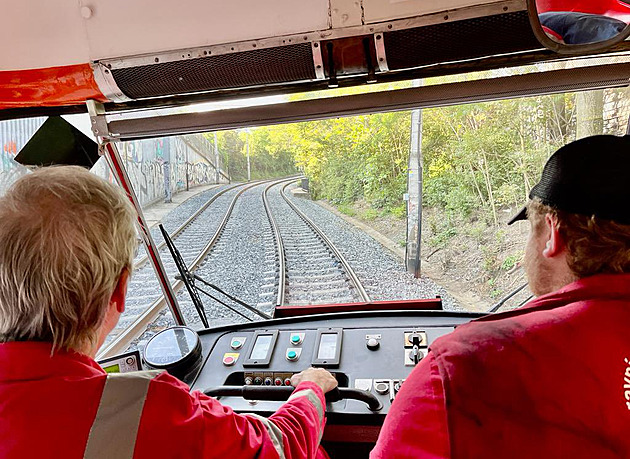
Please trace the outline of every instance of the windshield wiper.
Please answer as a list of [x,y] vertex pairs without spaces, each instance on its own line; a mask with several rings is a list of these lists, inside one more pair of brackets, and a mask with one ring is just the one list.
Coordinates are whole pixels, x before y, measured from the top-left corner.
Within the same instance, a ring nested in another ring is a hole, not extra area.
[[168,248],[178,269],[179,273],[175,278],[182,281],[190,295],[191,299],[204,326],[208,329],[209,325],[203,303],[198,293],[201,292],[216,302],[222,305],[238,315],[251,322],[253,320],[228,304],[215,296],[197,286],[195,280],[199,281],[236,303],[250,311],[267,320],[273,317],[248,304],[223,290],[217,286],[206,281],[202,278],[195,274],[190,272],[180,253],[161,223],[159,227]]
[[[524,283],[524,284],[520,286],[511,292],[491,307],[486,313],[494,313],[498,311],[509,299],[513,297],[521,291],[526,287],[527,287],[528,283]],[[530,295],[530,296],[518,305],[517,307],[521,306],[531,299],[534,295]]]

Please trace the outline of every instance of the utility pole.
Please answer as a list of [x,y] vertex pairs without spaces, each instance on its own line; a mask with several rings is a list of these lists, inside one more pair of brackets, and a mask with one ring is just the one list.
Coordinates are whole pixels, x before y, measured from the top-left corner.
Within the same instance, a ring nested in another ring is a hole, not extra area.
[[156,139],[156,148],[159,149],[159,142],[162,141],[163,165],[165,197],[164,203],[172,203],[171,176],[170,149],[170,137]]
[[215,181],[217,184],[220,183],[220,171],[219,156],[218,141],[217,134],[215,131],[213,134],[214,143],[215,163]]
[[[407,271],[413,273],[415,278],[419,278],[421,274],[421,240],[422,218],[422,172],[423,162],[421,146],[422,142],[422,114],[420,109],[412,110],[411,117],[411,133],[410,150],[408,166],[408,178],[406,199],[407,201],[407,238],[405,259]],[[413,86],[418,87],[422,85],[422,80],[413,80]]]
[[247,181],[249,182],[251,179],[250,157],[250,130],[246,128],[247,138],[247,145],[246,149],[247,153]]
[[189,149],[188,145],[184,144],[185,156],[185,163],[186,183],[186,191],[189,191]]

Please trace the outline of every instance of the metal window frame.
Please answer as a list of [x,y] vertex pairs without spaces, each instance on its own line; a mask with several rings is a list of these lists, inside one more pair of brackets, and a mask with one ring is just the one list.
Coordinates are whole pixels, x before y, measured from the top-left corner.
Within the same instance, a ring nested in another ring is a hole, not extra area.
[[372,93],[315,99],[275,104],[197,113],[191,113],[124,119],[106,120],[107,114],[100,114],[93,120],[95,128],[99,126],[98,135],[107,140],[123,141],[152,138],[163,136],[186,134],[307,121],[422,108],[430,108],[514,98],[617,87],[630,86],[630,63],[619,63],[549,71],[519,75],[385,91]]

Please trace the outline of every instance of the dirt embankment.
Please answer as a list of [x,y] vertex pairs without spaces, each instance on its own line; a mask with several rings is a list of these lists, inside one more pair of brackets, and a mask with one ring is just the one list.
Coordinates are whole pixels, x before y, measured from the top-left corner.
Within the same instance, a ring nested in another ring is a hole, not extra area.
[[[507,209],[500,214],[499,225],[490,224],[475,218],[454,221],[431,209],[426,209],[423,214],[421,257],[422,261],[422,273],[442,286],[467,309],[474,311],[484,311],[496,304],[507,295],[526,283],[522,262],[528,231],[528,222],[520,222],[510,226],[505,224],[517,209]],[[406,235],[406,219],[389,216],[381,216],[370,210],[365,203],[360,202],[355,205],[341,207],[342,212],[335,208],[336,212],[353,223],[366,226],[377,232],[380,240],[403,260]],[[504,308],[514,308],[523,303],[532,294],[525,288],[505,302]],[[327,207],[331,207],[328,203],[319,202]]]

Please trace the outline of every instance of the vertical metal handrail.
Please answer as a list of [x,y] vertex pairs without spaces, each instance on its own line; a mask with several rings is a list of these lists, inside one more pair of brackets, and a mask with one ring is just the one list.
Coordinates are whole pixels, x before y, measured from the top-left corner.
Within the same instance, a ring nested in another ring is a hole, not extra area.
[[138,230],[145,244],[146,250],[159,282],[167,304],[171,311],[174,321],[179,325],[186,325],[185,321],[163,265],[157,248],[143,214],[141,207],[122,161],[116,145],[112,142],[106,141],[99,146],[106,151],[105,156],[113,173],[121,187],[123,188],[137,213],[137,224]]

